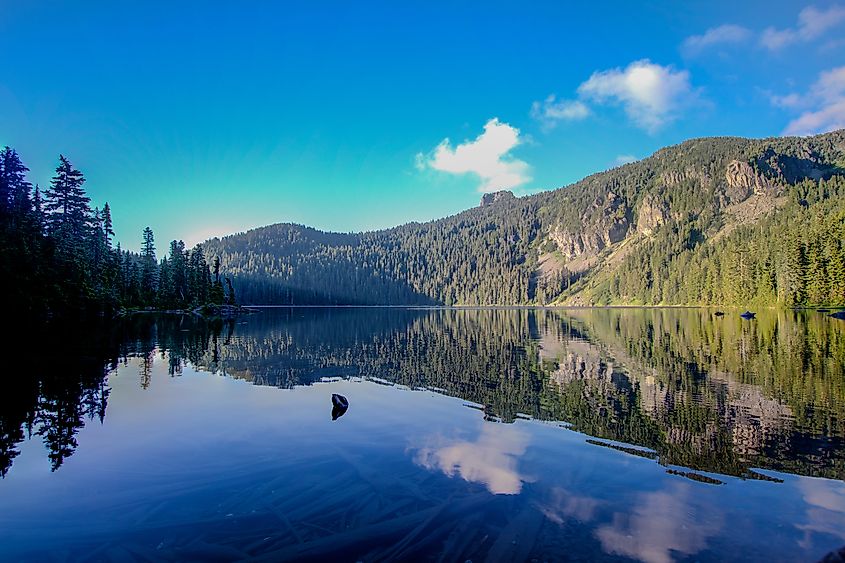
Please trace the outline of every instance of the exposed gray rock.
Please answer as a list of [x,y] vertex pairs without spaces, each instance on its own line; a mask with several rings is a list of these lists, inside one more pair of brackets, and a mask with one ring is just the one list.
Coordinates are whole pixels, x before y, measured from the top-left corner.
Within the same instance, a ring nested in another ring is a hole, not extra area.
[[625,239],[631,227],[632,214],[622,198],[611,191],[606,193],[604,197],[597,197],[590,208],[581,216],[582,227],[577,233],[558,227],[552,229],[548,238],[555,243],[561,254],[569,260],[585,254],[595,255],[608,247]]
[[725,179],[728,187],[727,194],[730,199],[735,202],[742,201],[752,194],[763,195],[776,195],[778,190],[773,182],[767,177],[757,172],[749,163],[736,160],[732,160],[726,168]]
[[668,207],[665,202],[660,200],[652,194],[648,194],[643,199],[638,210],[636,228],[637,232],[647,235],[651,235],[656,229],[667,222],[669,218],[669,212]]
[[516,199],[513,193],[507,190],[504,190],[491,193],[487,193],[482,196],[480,203],[480,207],[485,207],[503,201],[507,201]]
[[667,187],[674,187],[687,180],[696,180],[703,185],[711,183],[711,179],[706,171],[696,169],[691,167],[680,170],[676,169],[670,169],[663,172],[660,177],[661,183]]

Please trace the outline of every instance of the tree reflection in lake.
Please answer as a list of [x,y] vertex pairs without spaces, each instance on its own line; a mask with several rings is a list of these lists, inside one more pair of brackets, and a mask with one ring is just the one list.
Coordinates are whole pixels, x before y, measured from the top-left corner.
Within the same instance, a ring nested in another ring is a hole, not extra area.
[[[735,313],[716,318],[707,310],[686,309],[518,310],[309,309],[270,309],[237,321],[207,322],[193,317],[140,315],[126,321],[108,338],[98,338],[82,347],[67,336],[49,342],[44,355],[19,359],[0,405],[0,468],[5,476],[27,435],[38,435],[46,445],[53,470],[77,447],[75,435],[87,420],[103,420],[108,397],[108,372],[128,357],[141,357],[141,387],[154,385],[149,372],[153,361],[166,361],[169,375],[178,377],[186,365],[263,385],[288,388],[313,383],[325,377],[362,377],[413,388],[426,387],[483,406],[488,419],[509,423],[521,416],[564,422],[625,452],[624,443],[650,449],[661,464],[750,478],[767,478],[751,469],[755,467],[839,479],[845,479],[845,323],[814,312],[762,311],[754,321],[741,321]],[[462,449],[484,447],[483,437],[476,443],[457,441],[423,445],[418,462],[453,472],[477,474],[479,469],[458,459]],[[519,490],[519,475],[498,480],[495,487]],[[601,541],[615,541],[611,529]],[[621,546],[626,554],[637,546]]]
[[21,343],[16,338],[10,341],[4,390],[0,395],[0,475],[5,477],[15,459],[20,453],[19,444],[28,437],[39,436],[47,448],[51,469],[55,471],[77,448],[76,433],[90,420],[104,421],[109,393],[106,374],[117,366],[118,353],[115,341],[106,337],[102,331],[94,329],[83,338],[71,338],[65,330],[36,336],[27,332],[26,337],[38,342],[38,353],[24,353],[32,347],[32,342]]

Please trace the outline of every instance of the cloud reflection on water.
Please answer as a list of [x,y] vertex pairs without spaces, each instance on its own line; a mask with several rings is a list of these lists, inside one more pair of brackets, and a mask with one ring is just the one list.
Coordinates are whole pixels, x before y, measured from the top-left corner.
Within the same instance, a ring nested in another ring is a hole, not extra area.
[[807,550],[817,549],[812,537],[817,534],[833,536],[845,541],[845,483],[813,478],[801,478],[798,483],[798,487],[803,494],[803,498],[806,503],[806,522],[796,524],[796,528],[803,531],[806,536],[798,543]]
[[518,472],[517,466],[518,458],[525,453],[530,436],[516,427],[484,422],[476,441],[448,439],[441,436],[431,437],[424,446],[412,449],[417,450],[414,459],[415,463],[429,470],[439,470],[451,477],[457,475],[469,482],[483,483],[493,494],[520,494],[523,483],[532,480]]
[[638,496],[639,503],[632,506],[630,511],[615,513],[611,524],[598,527],[596,534],[606,552],[631,557],[647,563],[668,563],[674,560],[673,552],[692,556],[706,549],[709,539],[720,532],[723,522],[723,515],[713,505],[697,500],[697,491],[689,484],[673,484],[664,490],[646,493]]
[[548,493],[546,501],[538,505],[538,509],[551,521],[562,526],[567,520],[573,519],[585,523],[592,521],[601,501],[587,496],[575,494],[569,490],[562,487],[553,487]]

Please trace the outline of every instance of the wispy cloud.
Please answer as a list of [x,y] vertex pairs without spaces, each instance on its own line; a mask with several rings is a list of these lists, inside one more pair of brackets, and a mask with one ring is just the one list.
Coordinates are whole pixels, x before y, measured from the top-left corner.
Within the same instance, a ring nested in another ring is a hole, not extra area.
[[555,127],[559,121],[575,121],[582,120],[589,116],[591,112],[588,106],[583,102],[579,100],[557,100],[555,95],[550,95],[543,102],[535,101],[532,106],[531,116],[541,122],[545,128],[549,129]]
[[791,121],[783,131],[783,135],[810,135],[845,128],[845,65],[821,73],[815,83],[802,95],[794,93],[783,96],[771,96],[771,103],[778,107],[802,111],[800,115]]
[[473,174],[481,180],[478,190],[482,192],[489,192],[516,187],[531,181],[530,169],[527,163],[514,157],[510,154],[513,149],[523,143],[524,139],[517,128],[493,118],[485,124],[483,133],[471,141],[466,141],[453,147],[450,139],[446,138],[428,155],[418,154],[416,158],[417,168],[423,170],[427,168],[453,174]]
[[689,55],[695,55],[707,48],[719,45],[740,43],[746,41],[752,36],[752,32],[748,28],[734,24],[726,24],[706,30],[703,35],[694,35],[687,38],[682,45],[682,50]]
[[805,8],[799,13],[797,27],[782,29],[771,27],[764,30],[760,38],[760,44],[771,50],[777,50],[794,43],[807,42],[814,40],[824,35],[827,31],[845,21],[845,7],[834,5],[825,10],[810,6]]
[[579,95],[596,103],[617,103],[622,105],[629,118],[638,126],[650,132],[654,132],[677,117],[680,109],[689,104],[696,97],[690,82],[689,72],[653,63],[647,59],[633,62],[623,69],[617,68],[595,73],[578,88]]
[[531,115],[547,129],[551,128],[561,121],[583,120],[593,112],[587,102],[597,105],[610,104],[621,105],[634,124],[652,133],[678,117],[681,110],[698,97],[691,85],[689,72],[653,63],[648,58],[630,63],[627,67],[595,72],[577,88],[578,99],[568,99],[558,100],[553,94],[541,102],[533,102]]
[[783,96],[772,94],[769,95],[770,101],[774,106],[784,108],[792,108],[800,106],[802,102],[801,95],[794,93],[783,95]]
[[612,166],[615,167],[634,162],[640,160],[639,158],[633,155],[618,155],[612,163]]

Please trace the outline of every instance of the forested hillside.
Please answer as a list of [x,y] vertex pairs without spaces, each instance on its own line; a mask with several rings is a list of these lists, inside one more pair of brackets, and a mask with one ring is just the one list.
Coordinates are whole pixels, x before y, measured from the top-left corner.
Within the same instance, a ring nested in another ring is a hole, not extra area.
[[441,220],[358,234],[326,233],[298,225],[278,224],[206,242],[205,247],[210,256],[219,256],[223,271],[236,279],[243,302],[271,304],[718,304],[845,305],[845,130],[812,137],[763,139],[719,138],[696,139],[661,150],[647,159],[594,175],[572,185],[528,197],[515,198],[506,192],[485,196],[481,206]]

